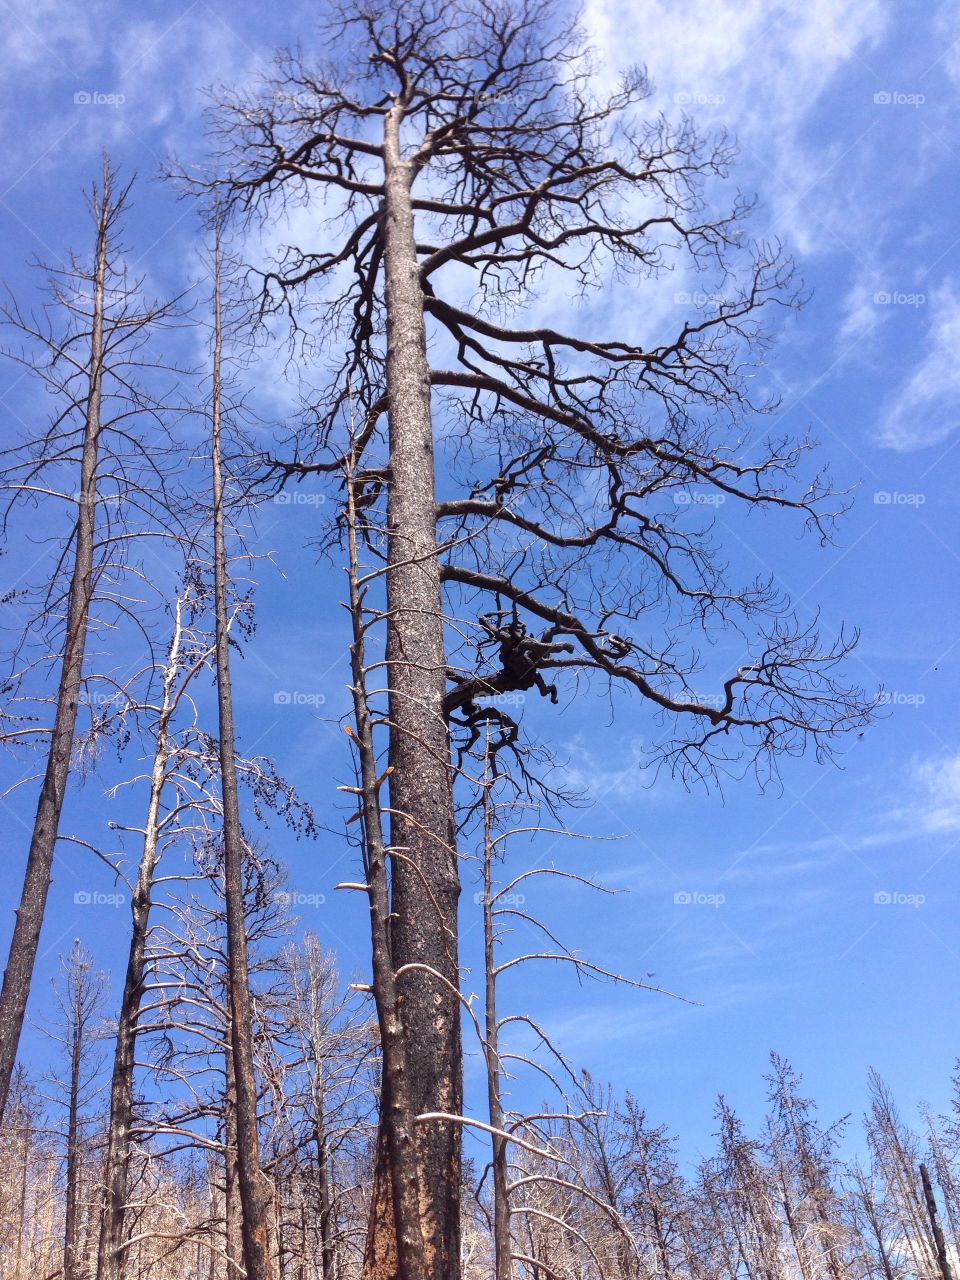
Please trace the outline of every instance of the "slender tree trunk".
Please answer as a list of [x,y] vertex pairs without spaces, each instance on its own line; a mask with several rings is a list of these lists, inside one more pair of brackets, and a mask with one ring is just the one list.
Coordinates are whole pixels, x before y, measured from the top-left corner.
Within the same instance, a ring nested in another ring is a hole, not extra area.
[[104,1173],[104,1199],[100,1230],[97,1271],[98,1280],[118,1280],[123,1271],[123,1234],[128,1189],[137,1025],[144,990],[145,960],[153,886],[159,852],[160,808],[169,757],[169,725],[174,706],[174,686],[180,666],[182,600],[177,601],[172,641],[165,670],[142,853],[131,904],[132,928],[122,1000],[119,1014],[112,1072],[107,1148]]
[[104,300],[110,225],[115,209],[111,202],[111,173],[104,163],[102,187],[96,207],[97,241],[94,275],[90,357],[73,566],[69,594],[63,658],[47,761],[32,833],[22,892],[0,994],[0,1120],[6,1106],[33,974],[48,893],[73,745],[81,689],[89,612],[94,584],[94,546],[97,494],[97,465],[101,426],[101,403],[104,349]]
[[83,1052],[83,1028],[78,1007],[72,1031],[70,1056],[66,1160],[66,1181],[63,1259],[63,1280],[78,1280],[80,1269],[79,1242],[80,1170],[79,1098],[80,1092],[80,1076]]
[[19,1217],[14,1271],[15,1277],[19,1280],[21,1274],[28,1193],[30,1161],[30,1132],[25,1120],[23,1127],[23,1160],[20,1183],[19,1208]]
[[860,1175],[859,1179],[861,1198],[868,1219],[885,1280],[896,1280],[882,1225],[879,1219],[872,1191],[867,1185],[866,1178]]
[[225,1252],[228,1260],[226,1272],[227,1280],[235,1280],[243,1274],[243,1242],[237,1164],[236,1093],[234,1083],[233,1058],[229,1028],[225,1050],[224,1132],[224,1203],[225,1225]]
[[782,1205],[785,1219],[802,1280],[811,1280],[808,1269],[805,1247],[800,1235],[795,1218],[789,1190],[786,1180],[786,1173],[781,1161],[780,1184]]
[[236,1106],[238,1180],[242,1211],[242,1231],[247,1280],[271,1280],[273,1273],[269,1237],[269,1202],[260,1163],[257,1121],[257,1094],[252,1041],[253,1012],[248,969],[243,880],[244,844],[239,812],[232,691],[229,656],[228,573],[226,550],[221,430],[221,371],[222,337],[220,289],[220,247],[218,237],[215,253],[215,331],[212,418],[212,473],[217,681],[219,721],[219,755],[223,809],[224,883],[227,929],[229,998]]
[[[462,1052],[460,1026],[457,909],[459,891],[447,725],[443,707],[446,681],[440,578],[436,536],[434,448],[423,307],[410,190],[414,169],[401,155],[400,134],[403,106],[395,105],[385,119],[385,197],[382,216],[387,322],[387,376],[390,464],[388,511],[387,648],[391,724],[390,831],[392,902],[391,944],[400,997],[413,1114],[438,1111],[460,1115],[462,1108]],[[460,1273],[460,1133],[457,1125],[432,1122],[418,1127],[415,1134],[421,1225],[425,1251],[423,1280],[456,1280]],[[375,1212],[384,1192],[375,1186]]]
[[943,1232],[938,1215],[936,1201],[928,1168],[925,1163],[920,1163],[919,1167],[928,1217],[936,1248],[937,1259],[941,1280],[953,1280],[952,1271],[949,1261]]
[[333,1234],[331,1185],[324,1106],[323,1086],[320,1074],[322,1068],[320,1062],[315,1062],[316,1081],[314,1087],[315,1098],[314,1103],[316,1117],[315,1140],[317,1152],[317,1193],[321,1250],[321,1268],[322,1280],[336,1280],[336,1275]]
[[[489,775],[489,758],[485,756],[484,803],[484,903],[483,907],[485,975],[485,1052],[489,1123],[494,1129],[504,1130],[504,1118],[501,1097],[501,1081],[496,990],[496,945],[494,915],[493,845],[491,823],[491,785]],[[494,1224],[495,1280],[514,1280],[513,1247],[508,1189],[507,1142],[495,1134],[492,1139],[492,1161],[494,1204]]]
[[376,1160],[363,1272],[365,1280],[425,1280],[424,1248],[411,1082],[408,1067],[408,1045],[400,1014],[399,995],[392,952],[390,893],[379,797],[380,785],[366,687],[363,593],[359,572],[354,481],[352,469],[347,481],[352,694],[356,724],[355,734],[360,764],[364,865],[370,909],[372,988],[377,1013],[382,1063],[382,1074]]

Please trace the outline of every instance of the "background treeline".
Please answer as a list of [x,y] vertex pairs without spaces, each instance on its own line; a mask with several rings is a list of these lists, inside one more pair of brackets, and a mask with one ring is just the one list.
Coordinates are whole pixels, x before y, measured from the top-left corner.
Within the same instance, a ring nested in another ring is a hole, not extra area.
[[[585,1070],[569,1077],[563,1091],[570,1107],[509,1119],[509,1228],[517,1273],[536,1280],[638,1280],[649,1277],[695,1280],[862,1280],[951,1280],[960,1251],[960,1086],[945,1116],[922,1109],[919,1128],[905,1123],[884,1080],[872,1073],[868,1109],[858,1125],[823,1120],[791,1065],[774,1053],[766,1083],[767,1108],[759,1129],[750,1133],[722,1095],[716,1103],[714,1146],[695,1166],[681,1160],[676,1138],[647,1115],[639,1099],[600,1087]],[[375,1029],[358,997],[345,995],[333,958],[310,933],[295,943],[276,891],[280,873],[266,859],[247,887],[253,905],[258,1024],[255,1042],[265,1115],[261,1157],[273,1191],[270,1204],[271,1248],[278,1274],[298,1280],[349,1280],[361,1274],[375,1151],[377,1065]],[[236,1273],[238,1205],[223,992],[216,975],[223,963],[222,915],[213,892],[190,894],[152,945],[151,1010],[140,1053],[145,1063],[136,1106],[128,1229],[130,1274],[155,1280],[216,1280]],[[0,1275],[9,1280],[61,1274],[66,1253],[75,1276],[95,1274],[108,1122],[104,1051],[116,1029],[104,1017],[110,985],[78,941],[62,962],[48,1071],[41,1077],[19,1067],[0,1139]],[[466,1161],[462,1240],[464,1275],[476,1280],[495,1274],[491,1169]]]

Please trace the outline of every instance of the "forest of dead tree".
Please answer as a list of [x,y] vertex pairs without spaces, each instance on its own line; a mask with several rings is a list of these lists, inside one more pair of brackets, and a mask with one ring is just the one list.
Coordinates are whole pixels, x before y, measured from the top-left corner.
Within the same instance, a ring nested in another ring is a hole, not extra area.
[[[790,1064],[773,1054],[766,1082],[766,1116],[752,1133],[722,1097],[716,1102],[714,1143],[697,1162],[681,1160],[676,1139],[632,1097],[619,1095],[581,1070],[563,1078],[564,1114],[523,1114],[506,1105],[502,1124],[516,1139],[507,1161],[509,1229],[516,1275],[538,1280],[895,1280],[951,1280],[960,1250],[960,1091],[945,1116],[924,1111],[919,1129],[905,1123],[885,1082],[873,1074],[865,1117],[823,1119]],[[262,1093],[261,1160],[270,1186],[269,1229],[277,1275],[292,1280],[355,1280],[363,1271],[379,1086],[375,1028],[360,1000],[344,996],[332,955],[312,937],[291,942],[273,906],[257,911],[252,961],[261,993],[257,1064]],[[157,938],[157,967],[165,989],[144,1027],[144,1070],[131,1171],[127,1274],[154,1280],[223,1280],[243,1273],[229,1263],[240,1251],[223,991],[199,985],[198,976],[223,963],[223,912],[194,910]],[[104,1155],[109,1140],[102,1067],[115,1030],[104,1019],[111,992],[79,945],[64,958],[47,1072],[16,1074],[0,1142],[0,1274],[12,1280],[61,1275],[66,1244],[74,1277],[96,1276]],[[492,1170],[481,1156],[465,1163],[461,1248],[464,1280],[496,1277]]]
[[[154,298],[125,239],[128,208],[151,190],[103,158],[68,266],[38,270],[38,294],[3,304],[4,353],[37,388],[37,412],[5,433],[0,463],[6,555],[18,564],[5,604],[19,622],[6,659],[2,732],[36,817],[10,867],[24,868],[0,999],[0,1277],[76,1280],[354,1280],[782,1280],[950,1280],[960,1244],[960,1109],[910,1130],[878,1076],[854,1159],[842,1124],[822,1123],[789,1063],[772,1056],[767,1121],[752,1135],[721,1098],[714,1150],[683,1168],[674,1139],[636,1099],[595,1081],[498,981],[546,964],[635,989],[636,1000],[677,998],[569,948],[533,907],[540,878],[562,876],[594,894],[588,841],[577,873],[510,858],[538,830],[564,837],[573,794],[546,738],[525,725],[522,704],[605,697],[650,728],[650,764],[688,785],[766,781],[804,752],[822,763],[870,722],[877,696],[850,683],[847,660],[858,638],[803,623],[773,579],[737,580],[698,494],[826,542],[846,505],[810,443],[764,432],[777,403],[756,389],[778,314],[801,305],[804,290],[780,244],[754,242],[729,138],[643,114],[650,83],[639,68],[602,96],[576,23],[549,0],[419,0],[395,15],[362,5],[331,13],[314,56],[287,50],[257,87],[212,92],[206,150],[169,161],[163,176],[192,208],[203,271],[175,297]],[[320,494],[312,545],[342,571],[342,678],[350,684],[339,777],[299,795],[265,755],[245,756],[231,670],[254,640],[257,585],[268,554],[255,537],[259,508],[304,486]],[[46,1062],[18,1062],[56,857],[105,865],[125,907],[126,967],[108,978],[79,939],[62,959]],[[354,872],[339,887],[369,922],[369,972],[345,977],[327,939],[299,928],[270,825],[350,850]],[[577,308],[611,280],[650,290],[670,270],[701,280],[703,302],[659,333],[584,322]],[[289,422],[263,420],[248,371],[271,343],[299,406]],[[483,973],[465,978],[458,926],[471,910],[483,934]],[[75,828],[62,815],[78,787],[104,793]],[[721,632],[739,653],[733,667],[711,666],[700,652]],[[465,1054],[483,1063],[483,1104],[463,1098]]]

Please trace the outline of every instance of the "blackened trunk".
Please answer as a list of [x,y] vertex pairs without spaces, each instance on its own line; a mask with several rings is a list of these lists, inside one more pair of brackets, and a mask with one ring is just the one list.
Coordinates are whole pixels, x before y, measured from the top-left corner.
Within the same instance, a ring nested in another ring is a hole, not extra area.
[[178,600],[174,633],[164,677],[163,695],[157,733],[141,859],[131,904],[132,928],[113,1061],[107,1148],[104,1170],[104,1199],[100,1230],[97,1272],[98,1280],[118,1280],[123,1271],[123,1239],[128,1190],[137,1026],[144,989],[146,952],[153,885],[159,851],[160,808],[168,761],[170,720],[174,703],[173,690],[180,663],[181,625],[181,604]]
[[237,1165],[242,1217],[243,1243],[247,1280],[272,1280],[273,1271],[269,1242],[269,1203],[259,1159],[257,1119],[257,1093],[252,1044],[253,1012],[249,979],[243,881],[244,845],[239,813],[232,692],[229,656],[228,573],[226,546],[221,431],[221,360],[220,251],[218,238],[215,271],[215,333],[212,426],[212,467],[217,685],[219,720],[219,756],[223,810],[223,856],[228,958],[229,1007],[236,1102]]
[[228,1259],[226,1275],[228,1280],[236,1280],[243,1275],[243,1241],[237,1158],[236,1095],[234,1083],[233,1054],[228,1030],[225,1052],[224,1135],[224,1173],[225,1251]]
[[[457,922],[459,888],[447,727],[443,706],[446,680],[440,577],[436,535],[434,449],[423,306],[410,191],[414,169],[400,154],[401,105],[387,113],[384,132],[385,194],[382,218],[387,320],[387,377],[390,471],[388,510],[387,633],[386,655],[390,692],[392,956],[397,975],[409,1087],[414,1114],[430,1112],[462,1113],[462,1079]],[[456,1280],[460,1273],[461,1140],[458,1125],[433,1122],[415,1128],[421,1227],[425,1252],[424,1280]]]
[[422,1280],[426,1276],[420,1206],[419,1174],[405,1036],[391,946],[390,894],[379,796],[382,779],[378,775],[372,724],[366,695],[365,630],[358,558],[354,480],[352,470],[347,483],[352,690],[360,768],[364,863],[370,911],[372,988],[377,1014],[382,1060],[382,1073],[375,1171],[363,1267],[364,1280]]
[[111,173],[105,164],[102,189],[96,206],[97,242],[94,273],[90,357],[74,552],[62,665],[46,766],[32,833],[22,892],[0,994],[0,1120],[5,1109],[16,1060],[46,906],[66,785],[70,767],[82,681],[89,612],[94,583],[94,549],[97,494],[97,466],[101,427],[101,405],[104,353],[104,303],[110,224],[116,210],[111,203]]
[[79,1007],[71,1031],[71,1041],[66,1155],[66,1181],[63,1262],[63,1280],[79,1280],[79,1250],[80,1160],[79,1106],[80,1079],[83,1051],[83,1030]]
[[336,1280],[336,1267],[332,1213],[331,1181],[322,1085],[319,1080],[320,1064],[315,1067],[318,1075],[316,1107],[316,1122],[315,1139],[317,1151],[317,1191],[321,1248],[321,1268],[322,1280]]
[[938,1215],[936,1201],[928,1168],[925,1163],[919,1165],[926,1207],[936,1248],[936,1254],[941,1280],[953,1280],[952,1271],[949,1261],[943,1232]]
[[[486,1062],[489,1124],[496,1130],[504,1130],[504,1119],[501,1094],[501,1077],[496,991],[496,938],[495,934],[491,792],[488,761],[484,798],[484,913],[485,997],[485,1058]],[[492,1140],[492,1161],[494,1204],[494,1226],[495,1280],[514,1280],[513,1247],[508,1189],[508,1153],[506,1140],[494,1133]]]

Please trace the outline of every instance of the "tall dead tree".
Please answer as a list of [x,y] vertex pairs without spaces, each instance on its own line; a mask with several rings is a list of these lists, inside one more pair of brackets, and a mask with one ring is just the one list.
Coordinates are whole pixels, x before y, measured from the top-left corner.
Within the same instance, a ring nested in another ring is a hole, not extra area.
[[[134,1115],[135,1055],[139,1019],[147,981],[147,950],[157,871],[166,847],[185,837],[184,828],[194,799],[193,783],[176,776],[193,754],[192,734],[179,733],[175,714],[184,703],[189,704],[189,686],[196,675],[207,666],[211,651],[208,638],[191,625],[191,615],[197,607],[196,586],[192,582],[183,589],[173,605],[173,623],[167,657],[160,676],[159,702],[141,709],[152,720],[153,756],[149,775],[147,801],[138,866],[130,886],[131,932],[114,1048],[104,1174],[104,1199],[100,1225],[97,1280],[118,1280],[123,1271],[124,1226],[128,1198],[132,1124]],[[171,805],[168,790],[175,796]]]
[[942,1227],[939,1220],[936,1200],[930,1175],[927,1165],[921,1162],[919,1168],[926,1208],[931,1230],[935,1243],[940,1280],[953,1280],[953,1275]]
[[44,776],[32,832],[22,892],[0,995],[0,1113],[2,1117],[15,1063],[47,901],[80,700],[89,611],[94,587],[94,545],[97,510],[97,467],[101,433],[101,402],[104,367],[104,333],[110,240],[120,218],[129,188],[114,192],[115,175],[105,161],[99,188],[94,188],[91,204],[96,226],[96,246],[92,271],[78,278],[77,285],[90,284],[89,351],[83,372],[83,432],[80,450],[72,571],[68,598],[62,664]]
[[91,1101],[96,1092],[98,1068],[101,1064],[96,1055],[96,1047],[103,1031],[101,1020],[105,1000],[106,974],[94,969],[90,954],[78,938],[67,957],[61,957],[62,979],[57,991],[58,1016],[56,1028],[50,1033],[60,1044],[63,1072],[54,1081],[65,1116],[63,1141],[65,1172],[62,1269],[64,1280],[80,1280],[86,1271],[82,1249],[82,1223],[86,1184],[90,1176],[84,1166],[86,1161],[93,1163],[86,1142]]
[[[148,385],[163,367],[154,351],[144,353],[145,343],[172,318],[176,304],[145,301],[139,281],[129,274],[119,236],[132,185],[119,186],[116,173],[106,160],[88,201],[97,236],[91,264],[73,258],[65,268],[49,269],[49,303],[37,316],[10,301],[1,316],[23,345],[5,353],[35,375],[58,405],[48,425],[4,450],[0,467],[0,488],[6,500],[4,531],[8,538],[16,534],[16,516],[22,507],[40,510],[44,535],[53,543],[49,579],[42,591],[38,616],[26,622],[16,658],[38,641],[44,665],[53,656],[60,664],[53,694],[53,725],[43,731],[46,760],[0,999],[0,1116],[3,1111],[16,1056],[37,954],[77,731],[78,713],[91,673],[83,670],[89,632],[130,619],[132,601],[119,584],[124,571],[137,569],[132,558],[136,534],[176,525],[165,470],[168,440],[161,442],[155,429],[165,407]],[[13,683],[20,696],[32,696],[36,662],[27,662],[25,675],[16,665]],[[61,536],[63,503],[72,514]],[[148,446],[141,427],[152,429]]]
[[768,1077],[772,1115],[768,1118],[769,1156],[780,1190],[782,1205],[800,1271],[805,1280],[842,1279],[846,1271],[844,1252],[845,1239],[835,1187],[836,1149],[844,1121],[825,1129],[818,1124],[814,1102],[799,1095],[799,1078],[789,1063],[774,1052],[771,1056],[772,1071]]
[[[519,726],[489,695],[533,690],[553,701],[584,676],[631,689],[672,729],[658,750],[685,777],[708,777],[738,761],[767,763],[810,746],[825,756],[836,734],[863,724],[871,704],[836,674],[853,638],[823,644],[767,579],[732,584],[699,513],[721,501],[750,510],[791,510],[826,534],[832,507],[823,477],[795,480],[806,446],[746,440],[748,420],[771,405],[750,397],[764,311],[798,299],[778,246],[749,246],[742,229],[745,204],[714,212],[703,195],[725,177],[732,153],[725,139],[702,138],[688,121],[643,123],[637,111],[650,88],[637,70],[605,101],[593,96],[582,37],[549,0],[461,1],[451,5],[422,0],[399,11],[361,3],[336,15],[327,29],[331,57],[314,65],[296,53],[283,58],[261,93],[222,102],[215,121],[221,171],[207,183],[238,215],[276,220],[289,205],[306,204],[317,216],[317,241],[292,247],[264,276],[263,308],[287,310],[309,356],[322,351],[328,372],[292,455],[270,464],[282,481],[349,472],[371,545],[385,548],[386,570],[379,610],[389,705],[374,717],[389,738],[389,950],[402,1012],[399,1030],[413,1113],[456,1114],[463,1094],[458,999],[456,827],[448,724],[470,746],[487,723],[514,744]],[[428,1277],[457,1276],[460,1154],[456,1126],[439,1121],[416,1127],[415,1174]],[[589,293],[608,279],[645,291],[667,267],[690,276],[707,303],[684,314],[666,335],[642,334],[637,320],[602,338],[611,321],[588,313]],[[380,1162],[368,1275],[390,1275],[389,1213],[410,1173]],[[712,671],[715,694],[696,690],[697,633],[745,636],[734,670]],[[544,319],[540,290],[585,300],[565,330]],[[356,434],[345,441],[348,400],[360,410]]]
[[891,1091],[876,1071],[869,1072],[871,1105],[866,1117],[867,1137],[877,1175],[883,1181],[900,1264],[911,1268],[919,1275],[934,1275],[937,1270],[936,1244],[930,1227],[919,1168],[922,1147],[917,1136],[903,1121]]
[[222,802],[222,832],[230,1017],[230,1039],[236,1107],[237,1172],[241,1205],[241,1226],[247,1280],[271,1280],[273,1273],[269,1234],[269,1201],[260,1164],[257,1109],[258,1094],[253,1051],[253,1009],[248,962],[243,874],[246,847],[240,816],[230,659],[230,580],[226,541],[226,505],[222,442],[222,349],[221,250],[218,230],[214,269],[214,338],[212,374],[211,455],[215,621],[215,654],[219,725],[219,755]]

